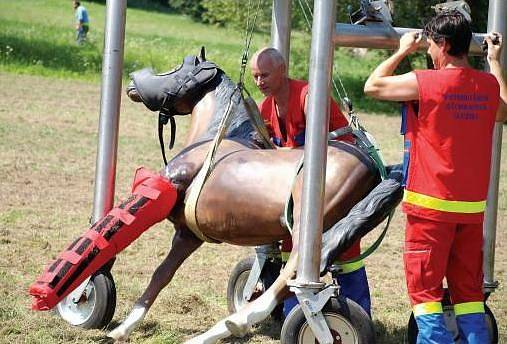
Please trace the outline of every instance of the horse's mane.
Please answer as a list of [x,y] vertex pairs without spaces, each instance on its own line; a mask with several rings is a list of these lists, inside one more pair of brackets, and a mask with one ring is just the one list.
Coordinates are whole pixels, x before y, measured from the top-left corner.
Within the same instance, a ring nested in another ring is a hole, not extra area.
[[213,139],[219,128],[221,120],[225,115],[232,95],[233,109],[233,113],[225,136],[226,138],[240,141],[252,147],[262,147],[260,136],[254,128],[251,122],[244,103],[243,99],[238,91],[234,92],[237,85],[222,71],[217,74],[218,84],[214,91],[216,100],[216,106],[208,130],[203,139]]

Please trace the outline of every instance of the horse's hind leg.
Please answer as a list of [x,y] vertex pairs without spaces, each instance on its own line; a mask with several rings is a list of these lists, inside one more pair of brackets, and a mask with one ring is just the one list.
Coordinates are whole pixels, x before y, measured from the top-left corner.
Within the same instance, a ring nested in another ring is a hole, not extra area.
[[215,343],[219,340],[234,335],[240,337],[244,336],[253,325],[260,322],[268,317],[277,305],[285,299],[289,295],[289,291],[287,287],[287,281],[291,279],[295,276],[297,265],[297,251],[298,237],[297,230],[298,226],[296,222],[294,227],[293,236],[293,248],[288,261],[278,277],[275,281],[260,297],[249,303],[242,309],[219,322],[206,332],[186,342],[186,344],[210,344]]
[[116,328],[109,332],[107,336],[117,340],[123,340],[127,339],[131,332],[141,323],[149,309],[162,289],[171,281],[176,271],[181,265],[195,250],[201,246],[203,242],[199,239],[191,232],[185,228],[180,229],[176,229],[171,248],[168,254],[161,264],[157,268],[153,274],[148,286],[142,295],[135,303],[133,309],[124,321]]
[[297,256],[293,248],[293,252],[281,274],[275,281],[272,286],[259,297],[247,305],[239,311],[220,321],[209,330],[202,334],[189,340],[184,344],[212,344],[217,342],[218,340],[226,338],[232,335],[242,338],[253,325],[260,322],[268,317],[277,305],[285,299],[288,295],[287,281],[294,276],[297,264]]
[[245,335],[250,329],[254,325],[262,321],[268,317],[279,303],[281,303],[289,294],[289,290],[287,286],[287,282],[295,277],[298,255],[297,251],[294,245],[290,257],[279,277],[275,281],[271,287],[258,298],[236,313],[225,319],[225,324],[232,334],[241,337]]

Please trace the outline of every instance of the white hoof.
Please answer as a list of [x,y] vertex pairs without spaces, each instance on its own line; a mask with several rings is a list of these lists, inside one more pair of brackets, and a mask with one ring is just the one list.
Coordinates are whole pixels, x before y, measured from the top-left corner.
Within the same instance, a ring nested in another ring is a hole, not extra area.
[[140,306],[135,306],[134,308],[124,322],[114,329],[106,335],[116,341],[123,341],[127,340],[130,335],[138,326],[143,320],[147,312],[147,308]]
[[243,337],[247,334],[250,329],[250,326],[245,322],[239,323],[232,320],[225,320],[225,325],[232,335],[242,338]]
[[122,324],[120,325],[108,333],[107,332],[107,337],[114,339],[116,341],[123,341],[127,340],[130,334]]

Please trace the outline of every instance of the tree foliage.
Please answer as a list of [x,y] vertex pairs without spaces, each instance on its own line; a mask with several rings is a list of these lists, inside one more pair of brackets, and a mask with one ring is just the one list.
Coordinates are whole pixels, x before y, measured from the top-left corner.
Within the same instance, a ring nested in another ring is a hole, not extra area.
[[[237,28],[244,28],[247,15],[252,15],[259,1],[261,9],[257,21],[257,29],[263,31],[269,30],[271,19],[272,0],[184,0],[150,0],[159,3],[166,3],[172,9],[177,12],[188,15],[198,21],[221,25],[226,25]],[[394,0],[394,18],[394,26],[420,28],[434,13],[432,6],[445,0]],[[306,29],[308,19],[311,24],[311,17],[305,18],[304,11],[313,10],[313,0],[292,0],[292,28],[298,30]],[[475,32],[486,32],[488,0],[469,0],[468,2],[472,10],[472,26]],[[344,2],[340,1],[337,10],[337,21],[348,22],[348,11],[359,9],[359,0]]]

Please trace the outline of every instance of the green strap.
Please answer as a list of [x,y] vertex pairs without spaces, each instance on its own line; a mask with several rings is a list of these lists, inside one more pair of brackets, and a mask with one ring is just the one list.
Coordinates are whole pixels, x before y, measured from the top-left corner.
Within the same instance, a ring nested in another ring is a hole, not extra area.
[[384,238],[386,234],[394,213],[394,209],[388,216],[388,219],[386,224],[383,230],[375,242],[363,252],[358,256],[352,259],[344,261],[339,261],[336,263],[341,264],[348,264],[356,262],[364,259],[373,253],[380,245]]
[[[356,138],[359,146],[366,150],[368,154],[374,162],[380,174],[382,180],[385,180],[387,177],[387,171],[385,166],[378,152],[378,150],[368,137],[367,138],[366,131],[360,125],[358,129],[354,130],[353,134]],[[384,228],[379,236],[375,242],[363,252],[358,256],[352,259],[344,261],[338,261],[338,264],[348,264],[363,260],[370,255],[379,247],[385,236],[389,227],[391,221],[394,214],[394,210],[388,215],[388,219]]]
[[374,162],[379,172],[383,181],[387,176],[387,172],[384,164],[378,152],[378,150],[368,137],[367,138],[366,132],[363,128],[353,130],[352,134],[354,135],[357,140],[356,141],[359,147],[365,150]]

